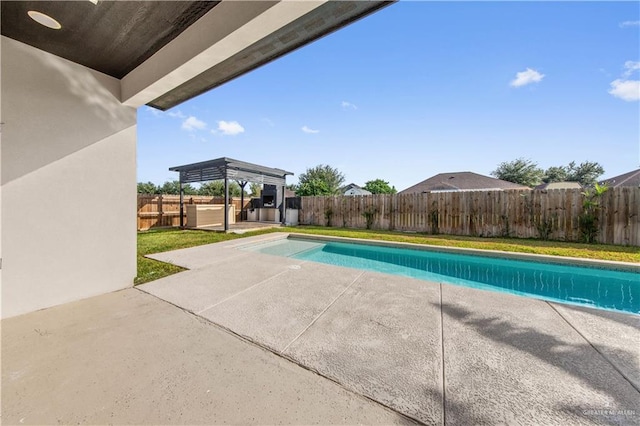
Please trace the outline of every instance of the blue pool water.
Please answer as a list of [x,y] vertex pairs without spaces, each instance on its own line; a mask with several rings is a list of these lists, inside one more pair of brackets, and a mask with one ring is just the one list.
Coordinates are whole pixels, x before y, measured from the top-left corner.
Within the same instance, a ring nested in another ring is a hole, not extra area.
[[425,280],[465,286],[599,308],[640,314],[640,276],[636,273],[602,269],[467,255],[337,242],[322,242],[297,239],[280,240],[250,247],[248,250],[334,265],[405,276]]

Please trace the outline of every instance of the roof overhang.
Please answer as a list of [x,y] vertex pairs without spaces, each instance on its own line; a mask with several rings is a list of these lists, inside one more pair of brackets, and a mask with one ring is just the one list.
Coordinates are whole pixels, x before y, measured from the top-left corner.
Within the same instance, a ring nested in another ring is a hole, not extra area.
[[[221,85],[235,78],[324,36],[389,4],[391,2],[366,0],[308,1],[258,2],[223,2],[185,32],[208,34],[224,20],[238,16],[240,11],[255,9],[255,17],[245,22],[240,20],[231,27],[238,27],[235,31],[222,37],[183,66],[165,77],[167,84],[176,88],[166,91],[162,79],[157,82],[157,89],[152,93],[163,93],[149,101],[142,99],[137,103],[144,101],[150,106],[163,110],[170,108],[184,101]],[[128,102],[130,84],[138,70],[125,78],[123,89],[124,100]],[[147,66],[155,68],[155,57]],[[157,60],[160,60],[163,52],[159,52]],[[176,40],[175,44],[180,46],[180,40]]]
[[[1,3],[1,34],[104,73],[121,80],[121,102],[132,107],[146,105],[165,110],[235,78],[332,32],[393,2],[376,0],[295,0],[273,1],[267,0],[247,1],[241,0],[209,1],[122,1],[100,0],[95,4],[88,1],[5,1]],[[38,10],[50,15],[62,24],[61,30],[51,30],[32,21],[26,14],[27,10]]]

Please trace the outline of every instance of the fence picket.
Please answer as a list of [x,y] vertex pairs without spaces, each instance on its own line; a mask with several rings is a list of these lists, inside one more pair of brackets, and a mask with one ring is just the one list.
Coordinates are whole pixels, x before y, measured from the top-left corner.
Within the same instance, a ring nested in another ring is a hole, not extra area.
[[[376,209],[373,228],[405,231],[477,236],[502,236],[508,231],[513,236],[528,238],[539,238],[545,221],[552,223],[549,239],[572,241],[581,240],[578,217],[582,213],[584,196],[579,188],[543,191],[489,191],[359,196],[315,197],[301,197],[300,224],[327,226],[325,213],[328,206],[334,210],[332,225],[338,227],[366,228],[366,219],[363,214],[369,208]],[[640,188],[612,188],[605,193],[600,201],[601,215],[599,225],[598,242],[640,246]],[[157,196],[140,196],[138,198],[138,228],[145,229],[141,225],[158,220]],[[177,211],[177,197],[164,196],[161,204],[163,225],[177,225],[179,218]],[[197,197],[193,197],[193,203],[212,202],[211,197]]]
[[[180,222],[179,199],[179,195],[162,195],[138,194],[137,203],[137,230],[146,230],[155,227],[164,227],[179,226]],[[224,204],[224,197],[199,196],[191,196],[185,199],[185,204]],[[229,200],[235,207],[237,216],[239,217],[241,201],[240,197],[234,197]],[[245,196],[245,210],[249,205],[250,199]],[[186,219],[186,210],[183,215]]]

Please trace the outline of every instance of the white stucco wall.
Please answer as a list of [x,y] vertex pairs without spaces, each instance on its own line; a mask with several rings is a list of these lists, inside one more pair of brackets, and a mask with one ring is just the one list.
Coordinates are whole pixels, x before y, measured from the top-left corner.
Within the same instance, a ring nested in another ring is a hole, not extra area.
[[2,201],[1,227],[2,261],[2,314],[3,318],[131,286],[136,272],[136,110],[120,103],[120,84],[118,80],[5,37],[1,38],[1,79],[2,143],[1,147]]

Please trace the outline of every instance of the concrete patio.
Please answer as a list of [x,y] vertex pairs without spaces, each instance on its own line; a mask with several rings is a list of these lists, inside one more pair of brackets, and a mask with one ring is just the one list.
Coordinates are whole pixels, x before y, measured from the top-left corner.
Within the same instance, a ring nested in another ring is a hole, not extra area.
[[383,424],[412,423],[464,425],[475,424],[640,424],[640,316],[570,306],[521,297],[289,259],[239,250],[246,243],[284,237],[284,233],[266,235],[159,254],[151,257],[177,264],[191,270],[140,286],[2,321],[2,423],[23,423],[234,424]]
[[[242,234],[248,232],[271,228],[277,228],[283,226],[279,223],[271,222],[245,221],[240,221],[229,225],[229,228],[226,232],[229,233],[233,233]],[[217,225],[215,226],[202,226],[195,228],[187,228],[189,229],[210,231],[219,232],[225,232],[223,225]]]

